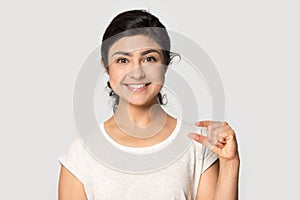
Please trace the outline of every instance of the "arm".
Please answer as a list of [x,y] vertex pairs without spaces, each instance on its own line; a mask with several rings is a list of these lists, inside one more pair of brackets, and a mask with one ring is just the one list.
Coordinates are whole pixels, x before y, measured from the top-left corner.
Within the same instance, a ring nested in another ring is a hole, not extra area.
[[217,184],[215,196],[214,200],[237,200],[238,198],[238,184],[239,166],[240,162],[238,156],[232,160],[220,160],[220,166],[218,182]]
[[196,198],[196,200],[213,200],[216,191],[216,187],[218,182],[219,166],[219,162],[217,159],[217,161],[213,163],[210,167],[201,174],[201,176],[198,187]]
[[238,190],[239,168],[240,163],[235,134],[227,122],[218,122],[204,121],[196,123],[198,126],[202,126],[207,128],[207,136],[203,136],[195,133],[190,134],[189,136],[207,147],[213,152],[219,156],[218,164],[214,164],[202,174],[197,193],[197,199],[212,200],[238,200]]
[[62,165],[61,166],[61,167],[58,190],[58,200],[87,200],[83,184],[70,172]]
[[196,200],[238,200],[238,185],[239,163],[239,157],[231,161],[223,160],[216,161],[213,165],[208,168],[201,176],[197,192]]

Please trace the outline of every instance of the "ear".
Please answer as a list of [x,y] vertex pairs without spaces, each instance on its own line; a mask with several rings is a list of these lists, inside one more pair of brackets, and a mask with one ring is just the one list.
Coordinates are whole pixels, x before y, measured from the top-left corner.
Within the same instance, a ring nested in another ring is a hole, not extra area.
[[105,68],[105,72],[108,74],[109,74],[109,70],[108,67],[105,67],[104,62],[102,57],[101,59],[101,63],[102,67],[104,67]]

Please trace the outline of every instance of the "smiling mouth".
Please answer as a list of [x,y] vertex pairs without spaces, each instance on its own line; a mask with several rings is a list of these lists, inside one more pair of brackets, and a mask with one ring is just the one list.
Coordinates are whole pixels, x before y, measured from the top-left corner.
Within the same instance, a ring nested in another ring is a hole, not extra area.
[[127,84],[123,84],[125,85],[131,89],[135,90],[139,89],[144,88],[151,84],[151,82],[147,83],[141,83]]

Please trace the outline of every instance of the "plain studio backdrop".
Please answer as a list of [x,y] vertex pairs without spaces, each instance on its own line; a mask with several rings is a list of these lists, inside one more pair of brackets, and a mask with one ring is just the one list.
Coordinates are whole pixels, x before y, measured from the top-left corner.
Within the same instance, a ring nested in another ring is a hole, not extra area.
[[41,1],[18,1],[1,1],[0,6],[1,35],[0,40],[1,57],[0,62],[0,87],[1,95],[0,114],[1,124],[0,128],[1,138],[0,144],[1,160],[0,180],[1,186],[1,199],[56,199],[59,170],[58,158],[63,152],[75,133],[74,128],[72,104],[73,92],[77,76],[84,61],[100,42],[103,33],[110,20],[118,13],[133,8],[149,10],[160,18],[167,28],[178,32],[188,37],[200,45],[212,59],[222,79],[226,97],[226,119],[235,130],[238,136],[241,161],[240,184],[240,200],[265,199],[294,199],[298,196],[299,162],[296,155],[299,138],[299,75],[300,17],[298,1],[205,1]]

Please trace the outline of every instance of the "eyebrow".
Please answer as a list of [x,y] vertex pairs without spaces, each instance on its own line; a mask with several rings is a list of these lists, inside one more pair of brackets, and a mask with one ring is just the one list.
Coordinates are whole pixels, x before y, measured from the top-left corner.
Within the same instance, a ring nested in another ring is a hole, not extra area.
[[[140,53],[141,56],[143,56],[153,52],[158,53],[160,56],[161,54],[158,50],[152,49],[148,49],[150,50],[146,50]],[[118,51],[114,53],[111,57],[113,57],[113,56],[118,54],[121,55],[125,55],[131,57],[132,55],[132,53],[122,51]]]

